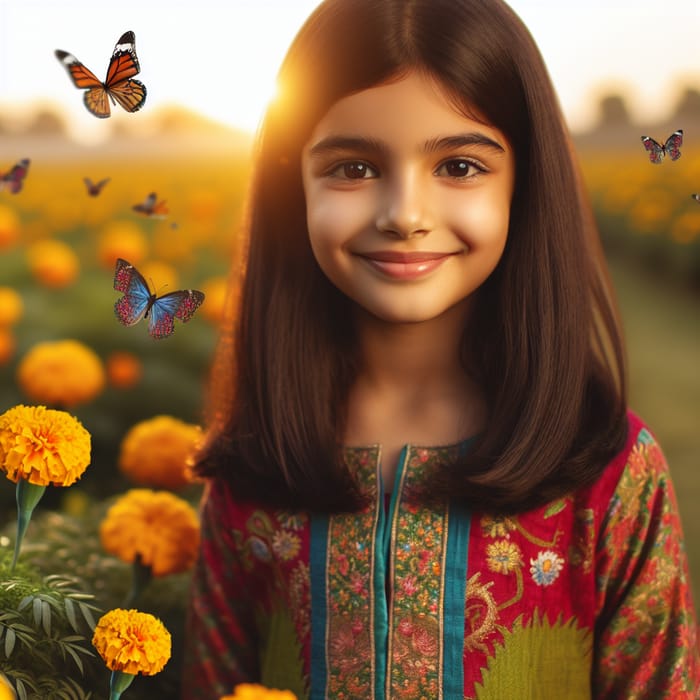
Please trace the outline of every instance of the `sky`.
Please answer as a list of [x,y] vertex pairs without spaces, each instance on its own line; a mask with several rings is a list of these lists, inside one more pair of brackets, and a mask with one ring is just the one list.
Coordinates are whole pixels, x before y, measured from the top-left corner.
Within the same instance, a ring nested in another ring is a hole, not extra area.
[[[147,107],[178,103],[226,124],[251,131],[255,128],[275,87],[275,75],[288,45],[319,0],[122,0],[118,2],[99,0],[0,0],[0,118],[9,115],[19,119],[29,106],[48,102],[59,105],[66,113],[74,135],[88,137],[99,130],[99,121],[86,112],[80,94],[54,55],[55,48],[70,52],[102,79],[116,41],[124,31],[134,30],[141,71],[139,77],[148,88]],[[641,126],[665,118],[676,102],[681,87],[688,84],[700,90],[700,0],[510,0],[510,4],[531,31],[545,59],[570,127],[581,130],[594,124],[598,99],[603,92],[617,91],[624,95],[635,119]]]

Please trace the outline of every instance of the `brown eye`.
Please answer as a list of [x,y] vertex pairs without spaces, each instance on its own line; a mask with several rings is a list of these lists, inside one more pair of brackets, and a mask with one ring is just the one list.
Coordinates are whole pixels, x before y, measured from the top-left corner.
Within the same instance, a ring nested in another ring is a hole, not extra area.
[[346,163],[342,166],[344,178],[352,179],[361,179],[366,178],[370,169],[365,163],[359,162],[349,162],[351,163]]
[[437,173],[446,175],[450,177],[459,179],[462,178],[472,177],[486,170],[471,160],[461,159],[453,159],[444,163],[438,168]]

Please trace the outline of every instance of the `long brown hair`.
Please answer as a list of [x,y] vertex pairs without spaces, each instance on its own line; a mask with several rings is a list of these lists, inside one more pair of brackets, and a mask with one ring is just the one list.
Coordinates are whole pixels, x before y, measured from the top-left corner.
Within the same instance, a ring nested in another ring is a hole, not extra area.
[[457,109],[475,111],[504,134],[515,153],[516,177],[506,249],[496,270],[480,289],[476,314],[469,323],[478,344],[464,340],[464,357],[483,388],[488,402],[488,424],[465,458],[445,468],[434,492],[448,494],[483,510],[512,512],[531,508],[595,480],[626,436],[625,370],[621,337],[591,209],[585,197],[558,102],[540,53],[523,23],[502,0],[325,0],[309,18],[291,46],[279,74],[280,97],[270,107],[259,135],[249,202],[245,261],[237,274],[242,286],[230,325],[221,342],[212,380],[212,412],[208,443],[199,457],[198,472],[230,481],[235,494],[279,506],[327,511],[356,508],[362,500],[341,456],[346,403],[356,366],[349,301],[329,282],[315,262],[308,240],[301,175],[301,150],[316,123],[336,100],[417,69],[429,72],[445,87]]

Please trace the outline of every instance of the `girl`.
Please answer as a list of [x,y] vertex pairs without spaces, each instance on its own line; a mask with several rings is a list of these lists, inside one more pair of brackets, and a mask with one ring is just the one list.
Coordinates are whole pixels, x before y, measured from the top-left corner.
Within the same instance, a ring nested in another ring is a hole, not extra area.
[[245,680],[292,690],[300,698],[364,699],[693,698],[700,679],[694,614],[675,498],[664,457],[650,431],[626,409],[622,342],[591,213],[582,192],[566,130],[542,58],[523,24],[501,0],[325,0],[298,34],[280,71],[281,96],[270,108],[260,134],[250,201],[247,256],[234,324],[224,339],[214,375],[215,416],[197,470],[210,479],[202,507],[202,548],[193,581],[185,698],[214,700]]

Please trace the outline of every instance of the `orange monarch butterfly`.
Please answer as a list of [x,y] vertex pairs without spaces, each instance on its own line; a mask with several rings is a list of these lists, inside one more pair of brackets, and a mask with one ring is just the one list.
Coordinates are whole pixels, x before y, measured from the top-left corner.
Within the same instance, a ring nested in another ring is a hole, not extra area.
[[84,96],[84,104],[91,113],[99,118],[106,118],[110,116],[109,98],[113,104],[118,104],[128,112],[138,111],[144,104],[147,92],[144,84],[132,77],[139,73],[140,68],[135,49],[135,36],[133,31],[127,31],[118,40],[109,64],[106,79],[103,83],[73,55],[61,50],[56,50],[55,55],[67,69],[76,88],[86,89]]
[[154,218],[165,218],[169,211],[165,205],[165,200],[157,201],[157,196],[154,191],[147,196],[143,202],[132,206],[133,210],[141,214]]

